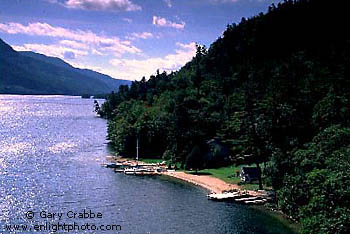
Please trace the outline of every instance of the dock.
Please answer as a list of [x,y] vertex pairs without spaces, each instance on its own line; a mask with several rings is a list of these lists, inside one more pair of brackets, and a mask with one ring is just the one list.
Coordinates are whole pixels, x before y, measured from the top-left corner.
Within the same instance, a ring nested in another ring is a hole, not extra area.
[[147,163],[139,161],[124,159],[119,160],[117,159],[108,164],[104,164],[104,166],[113,169],[117,173],[122,173],[126,175],[143,176],[165,175],[180,179],[207,189],[213,193],[207,195],[207,198],[214,201],[231,201],[237,203],[251,205],[261,205],[273,200],[275,196],[274,192],[262,190],[253,191],[243,190],[238,186],[233,184],[229,184],[217,178],[206,176],[199,176],[183,173],[185,172],[176,172],[173,170],[168,170],[165,163]]
[[133,168],[129,169],[124,169],[124,174],[129,175],[160,175],[160,174],[156,169],[150,168]]
[[215,193],[207,195],[208,199],[216,201],[232,201],[237,203],[248,204],[261,205],[266,203],[267,202],[273,200],[272,195],[266,192],[261,191],[258,194],[254,195],[246,191],[234,191],[236,192],[216,193]]
[[165,164],[155,163],[147,163],[136,161],[126,160],[122,160],[124,161],[118,161],[110,163],[104,164],[102,164],[104,167],[113,169],[115,173],[123,173],[126,175],[161,175],[161,171],[162,172],[166,171],[166,167]]

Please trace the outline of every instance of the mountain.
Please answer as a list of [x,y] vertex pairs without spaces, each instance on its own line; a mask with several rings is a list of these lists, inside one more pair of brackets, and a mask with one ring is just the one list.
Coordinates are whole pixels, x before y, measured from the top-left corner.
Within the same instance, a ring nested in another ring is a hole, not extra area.
[[[71,65],[60,59],[55,57],[51,57],[29,51],[21,51],[20,54],[54,65],[62,68],[71,69],[85,76],[87,76],[95,79],[100,80],[106,84],[111,90],[109,92],[118,90],[120,85],[130,85],[131,83],[130,81],[126,80],[118,80],[113,78],[109,76],[92,70],[86,69],[82,69],[76,68]],[[117,80],[118,82],[115,81]]]
[[70,69],[74,68],[73,66],[64,61],[60,59],[55,57],[51,57],[41,54],[30,51],[19,51],[20,54],[46,63],[49,63],[56,66],[63,68]]
[[131,81],[115,79],[109,76],[87,69],[78,69],[58,58],[45,56],[45,55],[27,51],[23,52],[18,52],[14,50],[0,38],[0,93],[23,94],[46,94],[85,95],[106,94],[114,91],[118,91],[120,85],[129,85]]

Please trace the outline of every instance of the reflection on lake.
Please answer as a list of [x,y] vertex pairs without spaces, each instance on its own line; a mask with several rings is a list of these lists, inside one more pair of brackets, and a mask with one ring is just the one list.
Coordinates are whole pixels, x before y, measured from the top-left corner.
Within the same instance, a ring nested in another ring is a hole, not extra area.
[[[58,217],[42,218],[37,216],[40,211],[65,213],[69,211],[80,212],[84,209],[102,213],[103,219],[85,219],[62,217],[62,222],[83,224],[87,222],[102,225],[119,224],[122,228],[121,233],[289,233],[288,229],[265,213],[248,207],[231,203],[207,201],[205,190],[164,177],[142,177],[126,176],[100,166],[108,154],[106,142],[106,121],[96,117],[93,111],[93,100],[66,96],[34,96],[0,95],[0,232],[6,233],[5,224],[27,224],[58,223]],[[34,211],[36,215],[31,221],[25,217],[26,211]]]

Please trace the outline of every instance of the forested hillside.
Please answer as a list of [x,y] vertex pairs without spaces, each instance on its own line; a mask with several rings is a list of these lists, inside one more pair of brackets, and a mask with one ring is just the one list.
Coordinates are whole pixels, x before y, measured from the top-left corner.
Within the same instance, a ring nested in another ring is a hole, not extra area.
[[114,91],[118,91],[120,85],[129,85],[130,81],[114,79],[110,77],[91,70],[75,68],[69,64],[58,58],[50,57],[32,52],[18,52],[12,49],[10,46],[0,39],[0,93],[7,94],[58,94],[81,95],[87,95],[106,94]]
[[308,0],[290,1],[268,8],[268,13],[242,20],[239,24],[228,25],[226,31],[208,49],[198,45],[196,56],[179,71],[168,74],[158,72],[155,76],[132,83],[131,87],[122,86],[119,92],[111,95],[99,111],[100,115],[109,119],[109,139],[121,155],[135,155],[136,138],[140,139],[141,155],[164,158],[173,162],[181,162],[184,167],[193,168],[216,167],[229,164],[254,163],[266,165],[263,172],[265,183],[271,184],[277,192],[278,206],[288,215],[301,222],[302,233],[350,233],[350,61],[350,38],[348,34],[349,22],[345,13],[345,1]]

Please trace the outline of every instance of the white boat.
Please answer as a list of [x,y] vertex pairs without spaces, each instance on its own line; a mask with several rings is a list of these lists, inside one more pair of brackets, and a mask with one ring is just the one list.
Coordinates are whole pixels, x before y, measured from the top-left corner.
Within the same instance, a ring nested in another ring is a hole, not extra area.
[[245,201],[243,202],[246,204],[254,204],[258,205],[263,204],[267,202],[267,199],[258,199],[260,200]]
[[124,173],[127,175],[155,175],[160,173],[157,173],[154,169],[150,168],[132,168],[128,169],[124,169]]
[[136,168],[127,168],[125,169],[124,170],[124,174],[129,175],[134,175],[135,173]]
[[240,196],[240,192],[232,192],[228,193],[215,194],[209,194],[208,197],[210,199],[215,200],[232,199],[238,196]]

